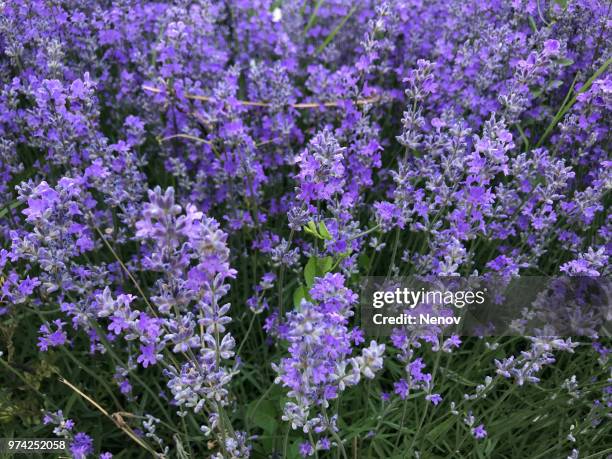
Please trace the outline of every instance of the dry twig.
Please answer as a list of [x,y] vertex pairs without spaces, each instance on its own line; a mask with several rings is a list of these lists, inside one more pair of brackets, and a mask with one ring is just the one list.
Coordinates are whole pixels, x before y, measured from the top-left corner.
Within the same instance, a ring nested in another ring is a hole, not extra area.
[[[295,103],[289,105],[290,107],[298,109],[312,109],[324,107],[337,107],[341,105],[343,101],[329,101],[319,103],[315,102]],[[266,102],[254,101],[238,100],[239,104],[244,106],[263,107],[270,107],[273,105]],[[375,96],[365,99],[359,99],[354,102],[358,105],[365,105],[375,103],[381,100],[381,96]],[[214,98],[186,93],[185,96],[188,99],[209,102],[214,101]],[[143,85],[142,88],[147,91],[159,94],[163,90],[147,85]]]

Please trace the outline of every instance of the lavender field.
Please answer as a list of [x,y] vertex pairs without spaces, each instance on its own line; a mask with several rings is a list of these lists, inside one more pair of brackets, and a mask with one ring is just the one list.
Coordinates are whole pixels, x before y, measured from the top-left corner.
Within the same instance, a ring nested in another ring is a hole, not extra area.
[[[607,0],[175,0],[0,0],[0,439],[63,439],[64,451],[30,451],[31,457],[116,458],[424,459],[461,458],[599,459],[612,457],[612,376],[610,335],[599,331],[602,319],[579,314],[585,304],[554,298],[569,322],[594,322],[573,334],[489,333],[469,337],[442,327],[395,327],[389,336],[375,336],[361,323],[362,283],[366,278],[486,278],[505,283],[526,276],[610,278],[612,177],[612,2]],[[1,446],[0,457],[27,457]]]

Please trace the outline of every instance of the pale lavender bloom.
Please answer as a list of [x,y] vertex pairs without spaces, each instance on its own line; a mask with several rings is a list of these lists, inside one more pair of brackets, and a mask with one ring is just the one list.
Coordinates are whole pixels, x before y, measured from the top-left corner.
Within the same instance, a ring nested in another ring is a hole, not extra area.
[[486,437],[487,436],[487,432],[484,427],[484,423],[479,425],[471,429],[471,432],[475,439],[482,439]]

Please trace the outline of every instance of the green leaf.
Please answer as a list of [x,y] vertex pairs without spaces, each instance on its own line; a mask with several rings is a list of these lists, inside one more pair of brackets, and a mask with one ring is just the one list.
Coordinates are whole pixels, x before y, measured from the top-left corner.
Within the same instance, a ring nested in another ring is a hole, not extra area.
[[321,237],[326,240],[330,240],[333,238],[332,237],[323,221],[320,221],[318,227],[318,231]]
[[305,267],[304,272],[304,276],[306,284],[308,288],[312,287],[315,278],[317,273],[317,262],[316,257],[310,257]]
[[299,450],[300,444],[301,444],[303,440],[299,439],[295,439],[297,440],[293,440],[288,449],[287,454],[287,458],[290,459],[300,459],[303,457],[300,453]]
[[306,296],[306,292],[304,288],[304,286],[300,286],[294,291],[293,296],[293,301],[294,307],[299,309],[301,302]]
[[357,8],[356,6],[353,6],[346,16],[342,20],[332,31],[326,38],[322,44],[316,49],[315,54],[318,55],[334,38],[348,20],[355,12]]
[[318,232],[317,226],[315,225],[314,221],[310,221],[304,228],[305,233],[311,234],[316,237],[318,238],[322,238],[322,237]]
[[[309,258],[304,270],[304,279],[309,290],[312,287],[315,277],[322,277],[332,269],[333,265],[333,259],[330,255],[322,258],[318,258],[313,256]],[[304,296],[307,297],[307,294]]]
[[255,400],[249,404],[247,411],[247,415],[254,425],[264,430],[264,432],[271,434],[277,430],[278,426],[278,422],[276,421],[277,415],[274,403],[269,400]]
[[333,265],[333,259],[331,256],[327,256],[317,260],[318,270],[317,274],[321,276],[323,276],[330,271]]
[[543,92],[543,88],[540,87],[529,90],[534,97],[539,97]]
[[304,32],[305,33],[315,24],[317,17],[317,15],[318,11],[323,3],[324,0],[318,0],[305,27]]
[[531,28],[534,33],[537,33],[538,30],[535,21],[532,16],[529,16],[529,23]]
[[20,201],[13,201],[13,202],[1,209],[0,210],[0,218],[1,218],[8,214],[9,210],[12,210],[18,207],[22,204]]
[[365,253],[362,253],[358,258],[358,266],[362,269],[366,270],[369,266],[370,261],[370,257]]
[[456,422],[454,418],[448,418],[448,419],[440,423],[436,426],[430,429],[428,433],[426,434],[426,438],[433,443],[435,443],[437,439],[446,433],[452,426],[454,422]]
[[571,59],[565,58],[561,58],[557,60],[556,59],[556,63],[562,66],[569,66],[573,64],[575,62]]
[[[559,110],[542,135],[536,145],[536,148],[539,148],[559,122],[572,107],[575,103],[579,95],[589,90],[593,83],[599,76],[605,72],[608,67],[612,62],[612,58],[608,58],[577,92],[574,92],[574,85],[578,77],[576,77],[564,101]],[[573,97],[569,98],[573,93]]]

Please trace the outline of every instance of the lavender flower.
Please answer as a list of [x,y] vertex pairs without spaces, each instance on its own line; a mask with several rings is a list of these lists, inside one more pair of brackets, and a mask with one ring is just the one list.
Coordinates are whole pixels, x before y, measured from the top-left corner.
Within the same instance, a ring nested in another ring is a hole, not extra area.
[[472,435],[477,439],[482,439],[486,437],[487,436],[487,432],[484,427],[484,424],[481,424],[477,426],[472,428],[471,431]]
[[[373,341],[355,326],[358,279],[369,275],[500,276],[504,283],[521,274],[608,277],[612,225],[608,213],[612,168],[609,158],[611,101],[609,4],[601,1],[425,2],[418,0],[394,1],[140,1],[0,0],[0,307],[3,359],[44,393],[48,358],[24,363],[15,346],[30,346],[53,360],[53,366],[69,374],[72,362],[51,351],[59,347],[93,367],[83,382],[85,394],[102,380],[116,385],[96,392],[96,401],[107,410],[121,409],[138,438],[165,455],[229,458],[265,454],[280,418],[305,434],[303,441],[288,434],[286,446],[310,458],[334,447],[377,450],[388,438],[388,420],[422,402],[434,417],[449,394],[439,392],[441,378],[460,379],[450,371],[478,344],[432,327],[395,330],[389,341]],[[508,455],[493,426],[477,423],[469,409],[489,403],[491,391],[510,381],[527,392],[545,376],[547,367],[563,370],[559,352],[575,352],[576,338],[527,338],[521,352],[509,352],[504,341],[483,343],[483,358],[496,352],[483,381],[464,397],[466,424],[474,439],[490,438],[491,455]],[[603,380],[609,353],[588,324],[582,327],[596,350],[574,356],[594,364],[578,377],[580,389],[570,375],[559,375],[564,398],[589,397],[587,421],[573,432],[599,439],[611,395]],[[112,457],[111,452],[93,451],[106,442],[80,431],[59,411],[44,416],[69,443],[72,456]],[[286,395],[282,408],[251,404],[280,392]],[[345,424],[365,433],[354,446],[345,441]],[[264,393],[271,380],[264,368],[272,361],[277,386]],[[361,401],[368,410],[368,426],[354,415]],[[408,440],[417,457],[425,449],[418,435]],[[581,306],[572,304],[557,311],[575,318]],[[265,437],[255,438],[235,427],[263,429]],[[34,327],[39,333],[13,333],[13,325]],[[443,372],[432,362],[439,358],[448,365]],[[77,403],[69,411],[74,419],[83,407]],[[367,394],[386,394],[375,404]],[[198,428],[207,441],[193,441]]]

